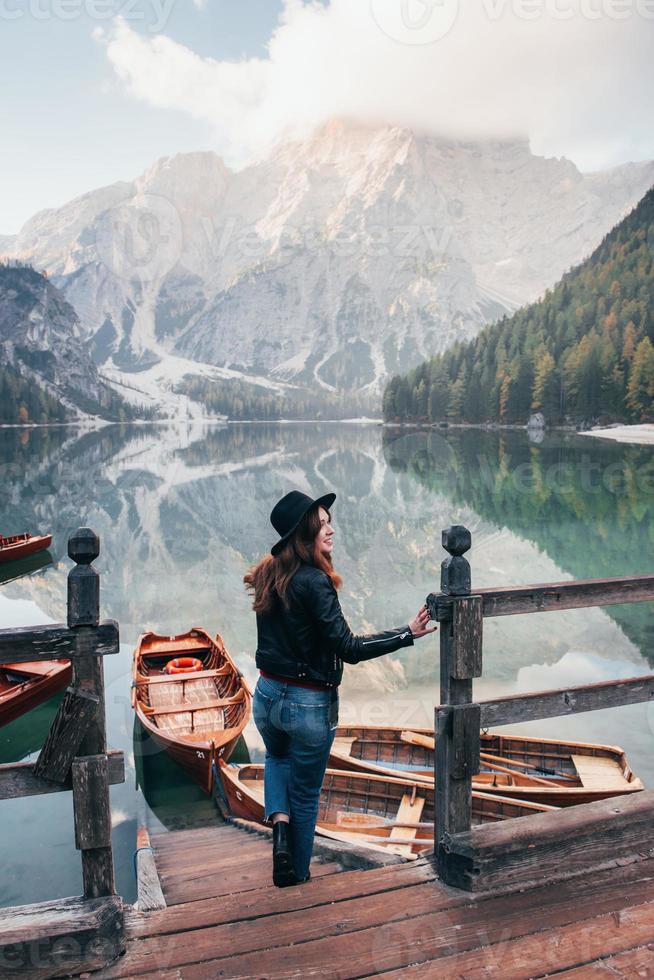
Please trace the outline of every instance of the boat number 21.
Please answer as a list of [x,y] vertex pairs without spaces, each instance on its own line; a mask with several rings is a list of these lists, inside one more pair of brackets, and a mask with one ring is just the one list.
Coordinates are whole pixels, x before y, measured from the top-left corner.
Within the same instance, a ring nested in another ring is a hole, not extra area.
[[205,757],[205,753],[202,751],[196,751],[196,754],[199,759],[204,759]]

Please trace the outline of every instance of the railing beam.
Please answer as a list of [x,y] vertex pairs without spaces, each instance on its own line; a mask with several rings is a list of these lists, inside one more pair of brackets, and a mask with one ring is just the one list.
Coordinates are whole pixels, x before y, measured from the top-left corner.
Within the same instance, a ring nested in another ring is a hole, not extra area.
[[654,674],[617,681],[600,682],[596,684],[503,697],[485,701],[479,703],[481,728],[485,728],[591,711],[654,700]]
[[[76,634],[63,624],[0,630],[0,665],[26,662],[63,659],[71,659],[77,655],[78,641]],[[93,631],[94,643],[94,657],[101,657],[119,652],[119,625],[112,619],[99,624]]]
[[[646,601],[654,601],[654,573],[648,575],[582,580],[496,588],[484,588],[474,590],[482,598],[482,614],[484,618],[491,617],[543,612]],[[442,622],[452,618],[454,601],[452,595],[442,592],[427,595],[426,603],[434,620]]]
[[[40,778],[34,774],[35,762],[22,762],[0,765],[0,801],[57,792],[69,791],[73,788],[70,776],[63,784]],[[110,786],[125,782],[124,756],[121,750],[109,750],[107,754],[108,762],[108,778]]]

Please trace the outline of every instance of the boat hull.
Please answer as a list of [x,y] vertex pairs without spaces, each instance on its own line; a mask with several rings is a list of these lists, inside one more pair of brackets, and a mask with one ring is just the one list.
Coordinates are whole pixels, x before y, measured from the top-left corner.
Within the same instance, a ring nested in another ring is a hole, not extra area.
[[[3,679],[0,688],[0,726],[7,724],[44,702],[71,683],[72,669],[69,661],[61,661],[43,661],[3,666],[0,675]],[[6,671],[17,675],[26,674],[25,682],[13,685],[5,684]]]
[[5,538],[0,538],[0,563],[12,561],[26,557],[48,548],[52,542],[52,535],[38,536],[21,536]]
[[[316,831],[317,835],[348,842],[376,850],[380,848],[411,858],[433,848],[434,798],[433,786],[418,784],[406,779],[351,773],[328,769],[323,780]],[[259,823],[264,823],[264,765],[231,765],[220,762],[218,768],[223,793],[232,815]],[[483,793],[473,793],[473,823],[485,823],[542,813],[555,808]],[[416,837],[408,839],[390,839],[392,822],[409,799],[413,805],[417,797],[419,801],[419,820],[407,826],[416,827]]]
[[[641,780],[633,774],[627,762],[624,751],[618,747],[481,733],[481,750],[502,757],[547,763],[569,776],[578,775],[575,763],[591,768],[593,759],[598,770],[606,769],[607,781],[597,786],[597,777],[587,785],[582,784],[583,776],[575,781],[580,785],[572,785],[572,781],[551,781],[551,785],[511,785],[505,773],[483,772],[474,777],[472,784],[474,790],[558,807],[576,805],[640,791],[644,788]],[[398,727],[375,728],[341,726],[337,730],[334,745],[327,764],[332,768],[364,774],[398,776],[433,785],[434,751],[423,746],[406,744],[401,737],[403,729]],[[433,737],[433,732],[425,729],[410,730],[422,736]],[[353,738],[351,752],[346,751],[344,743]]]

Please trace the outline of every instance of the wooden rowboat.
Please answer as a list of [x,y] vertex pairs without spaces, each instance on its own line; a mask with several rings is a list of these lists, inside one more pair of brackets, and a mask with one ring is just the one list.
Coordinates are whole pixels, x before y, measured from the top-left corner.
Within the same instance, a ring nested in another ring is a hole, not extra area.
[[[403,778],[349,773],[327,769],[322,786],[316,831],[318,835],[398,854],[410,860],[433,848],[434,788],[425,783],[419,784]],[[223,792],[233,815],[260,823],[264,822],[264,765],[237,765],[220,762],[218,768]],[[515,800],[489,794],[473,792],[473,823],[487,823],[557,809],[548,806]]]
[[[606,745],[570,742],[505,735],[481,733],[481,772],[473,778],[473,789],[513,798],[557,806],[578,804],[643,790],[643,783],[632,771],[621,748]],[[363,773],[398,776],[433,785],[434,757],[434,732],[424,729],[407,730],[399,727],[341,727],[337,729],[328,764],[332,768]]]
[[68,685],[72,675],[72,669],[69,660],[59,660],[0,665],[0,725],[4,725],[37,706]]
[[[173,757],[207,793],[211,793],[213,782],[213,762],[220,758],[228,759],[249,718],[251,707],[251,694],[242,676],[226,650],[219,634],[214,640],[202,629],[195,628],[178,636],[162,636],[149,631],[140,637],[133,658],[132,704],[142,726],[159,746]],[[201,668],[198,672],[167,674],[164,669],[170,660],[187,657],[200,661]]]
[[26,557],[27,556],[46,549],[52,544],[52,535],[31,535],[26,533],[23,534],[5,537],[0,536],[0,562],[4,562]]

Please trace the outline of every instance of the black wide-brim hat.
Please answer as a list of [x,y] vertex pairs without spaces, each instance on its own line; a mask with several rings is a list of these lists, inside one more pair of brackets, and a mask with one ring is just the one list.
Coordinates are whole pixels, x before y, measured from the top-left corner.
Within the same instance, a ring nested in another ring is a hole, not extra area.
[[274,507],[270,515],[271,522],[281,539],[275,543],[271,549],[271,553],[274,557],[279,553],[298,526],[307,512],[315,506],[322,506],[328,511],[336,499],[336,493],[329,493],[318,498],[314,499],[299,491],[293,490],[280,499]]

